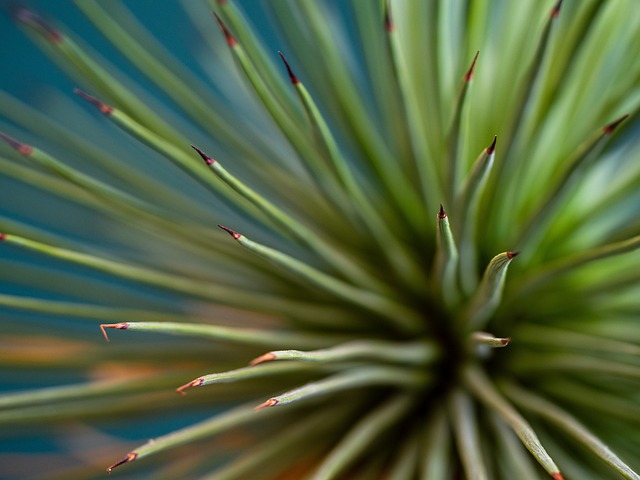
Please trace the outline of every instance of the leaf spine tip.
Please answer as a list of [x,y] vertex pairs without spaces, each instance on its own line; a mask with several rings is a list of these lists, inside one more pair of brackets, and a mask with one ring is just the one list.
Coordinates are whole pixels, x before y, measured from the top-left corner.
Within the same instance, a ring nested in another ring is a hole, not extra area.
[[255,407],[255,411],[261,410],[265,408],[274,406],[278,404],[279,402],[276,398],[272,398]]
[[241,234],[229,228],[219,224],[217,226],[228,233],[236,240],[240,239],[242,236]]
[[23,155],[28,156],[33,153],[33,147],[18,141],[10,136],[0,132],[0,139],[4,140],[10,147],[14,149],[19,153]]
[[106,341],[108,342],[110,341],[107,334],[106,329],[108,328],[125,330],[129,328],[129,324],[125,322],[119,322],[121,323],[107,324],[100,324],[100,328],[104,336]]
[[216,12],[212,12],[218,24],[224,35],[228,45],[231,47],[237,46],[237,42],[227,27],[223,22]]
[[551,17],[553,18],[557,18],[559,15],[561,8],[561,7],[563,0],[559,0],[553,8],[551,12]]
[[106,471],[110,474],[113,469],[121,465],[135,461],[138,456],[138,454],[133,452],[128,454],[127,455],[127,456],[107,468]]
[[392,18],[391,13],[389,2],[389,0],[385,1],[384,10],[384,25],[385,31],[389,33],[395,30],[395,25]]
[[507,251],[506,254],[509,260],[510,260],[518,256],[521,253],[518,251]]
[[447,218],[447,214],[442,204],[440,204],[440,206],[438,214],[438,218],[441,219]]
[[33,28],[40,29],[51,43],[59,43],[62,39],[62,35],[58,30],[54,28],[41,17],[34,12],[24,6],[19,5],[13,9],[13,16],[17,21]]
[[197,147],[193,145],[190,145],[202,158],[208,166],[215,164],[215,160],[207,155],[201,150]]
[[464,78],[467,83],[471,81],[473,77],[475,67],[478,57],[479,53],[479,49],[475,55],[471,65]]
[[184,396],[186,394],[185,390],[189,388],[201,386],[204,382],[205,381],[201,378],[197,378],[177,388],[176,389],[176,393],[177,393]]
[[276,355],[270,352],[268,352],[252,360],[249,365],[254,366],[267,361],[271,361],[276,359]]
[[494,135],[494,138],[490,146],[486,148],[486,153],[489,155],[493,154],[495,151],[496,144],[497,140],[497,135]]
[[286,67],[291,83],[295,85],[300,83],[299,79],[298,78],[294,73],[284,55],[281,51],[278,51],[278,53]]
[[608,135],[612,134],[615,129],[625,120],[628,118],[629,114],[626,114],[621,117],[608,124],[603,127],[603,132]]
[[73,92],[79,96],[95,106],[105,115],[109,115],[113,112],[114,108],[111,106],[106,104],[95,97],[92,96],[81,90],[74,88]]

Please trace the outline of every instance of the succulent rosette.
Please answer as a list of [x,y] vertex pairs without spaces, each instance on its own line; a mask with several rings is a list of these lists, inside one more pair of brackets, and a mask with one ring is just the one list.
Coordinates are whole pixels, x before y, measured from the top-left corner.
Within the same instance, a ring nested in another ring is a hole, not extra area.
[[[91,479],[106,474],[144,478],[470,479],[639,479],[640,424],[640,140],[637,114],[640,103],[640,11],[634,1],[311,1],[219,1],[183,3],[184,11],[170,20],[176,32],[189,32],[192,59],[177,53],[172,35],[153,36],[143,11],[119,1],[76,1],[80,13],[68,26],[19,4],[10,8],[15,24],[70,77],[76,93],[43,87],[33,102],[0,90],[0,201],[0,310],[3,320],[0,416],[3,443],[49,441],[50,453],[4,453],[7,476]],[[84,42],[73,32],[91,25],[103,35],[99,42]],[[54,66],[42,63],[42,84]]]

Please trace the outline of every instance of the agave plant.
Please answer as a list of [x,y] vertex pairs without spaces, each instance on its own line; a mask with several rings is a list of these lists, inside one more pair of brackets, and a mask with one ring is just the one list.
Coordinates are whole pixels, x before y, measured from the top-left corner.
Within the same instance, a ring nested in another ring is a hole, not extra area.
[[[363,1],[183,2],[184,11],[171,11],[171,28],[193,40],[189,57],[172,35],[159,42],[147,28],[153,19],[114,0],[74,2],[84,17],[70,17],[75,30],[97,29],[106,39],[91,46],[58,22],[19,5],[10,11],[17,25],[71,78],[76,94],[40,87],[29,104],[5,91],[0,93],[2,198],[0,261],[2,326],[2,469],[8,477],[92,478],[112,474],[140,478],[486,479],[639,478],[640,424],[640,276],[640,145],[636,115],[640,101],[640,12],[634,1]],[[43,79],[52,68],[39,60]]]

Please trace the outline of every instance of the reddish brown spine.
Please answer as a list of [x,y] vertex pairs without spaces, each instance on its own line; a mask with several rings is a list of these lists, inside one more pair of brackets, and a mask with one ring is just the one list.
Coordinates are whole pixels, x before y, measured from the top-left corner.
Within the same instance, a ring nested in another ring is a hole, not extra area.
[[214,12],[213,13],[213,14],[216,20],[224,35],[227,42],[230,47],[235,47],[237,44],[237,42],[227,27],[222,21],[220,17]]
[[386,32],[390,33],[394,31],[395,29],[395,25],[392,18],[390,8],[389,2],[388,0],[385,2],[384,13],[384,27]]
[[489,155],[493,154],[495,151],[497,136],[494,136],[494,138],[492,144],[488,147],[486,149],[486,153]]
[[255,411],[260,410],[265,408],[274,406],[278,404],[279,402],[277,399],[273,398],[255,407]]
[[185,390],[189,388],[201,386],[204,382],[205,381],[201,378],[197,378],[181,386],[176,389],[176,393],[177,393],[181,395],[186,395],[186,394]]
[[73,92],[90,103],[97,107],[103,114],[107,115],[111,115],[114,109],[112,106],[106,104],[95,97],[92,96],[83,91],[76,88]]
[[128,455],[121,460],[110,466],[105,470],[110,474],[113,469],[121,465],[135,461],[139,454],[131,452],[133,453],[126,454]]
[[294,73],[291,68],[288,62],[282,52],[279,51],[278,53],[284,63],[289,75],[291,83],[295,85],[301,82],[299,80],[298,78]]
[[62,38],[63,38],[61,33],[46,22],[38,15],[29,9],[19,5],[13,12],[14,18],[21,23],[35,29],[40,30],[50,42],[55,44],[61,42]]
[[190,146],[200,155],[207,165],[212,166],[215,162],[215,160],[207,155],[201,150],[193,145]]
[[228,233],[236,240],[240,239],[243,236],[239,233],[234,231],[229,228],[218,224],[217,226]]
[[1,132],[0,133],[0,139],[4,140],[7,144],[21,154],[27,156],[31,155],[33,152],[33,148],[29,145],[22,143],[11,137]]
[[254,359],[250,362],[250,366],[254,366],[267,361],[271,361],[276,359],[276,357],[273,353],[269,352],[262,355]]
[[479,52],[478,50],[475,55],[471,65],[469,69],[465,75],[464,79],[467,83],[471,81],[473,77],[475,66],[478,58]]
[[100,324],[100,328],[107,342],[109,342],[109,339],[106,330],[107,328],[116,329],[120,329],[125,330],[129,328],[129,323],[125,322],[119,322],[121,323],[109,324]]
[[612,134],[615,129],[630,115],[626,114],[614,121],[608,124],[603,127],[603,132],[608,135]]

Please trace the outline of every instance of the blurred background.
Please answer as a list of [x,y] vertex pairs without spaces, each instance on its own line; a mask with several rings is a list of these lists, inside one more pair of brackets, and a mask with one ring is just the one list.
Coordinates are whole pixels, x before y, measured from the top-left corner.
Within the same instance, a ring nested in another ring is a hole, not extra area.
[[[150,360],[156,351],[191,352],[192,364],[175,365],[174,388],[203,372],[203,357],[215,366],[215,357],[225,355],[219,348],[213,355],[207,342],[156,335],[120,336],[116,345],[106,343],[98,327],[99,322],[79,315],[71,317],[44,310],[39,313],[12,307],[10,297],[32,297],[50,301],[90,303],[107,307],[145,309],[179,315],[187,311],[196,316],[202,306],[171,293],[147,288],[10,245],[0,246],[0,393],[27,391],[31,389],[73,384],[94,379],[116,378],[145,372],[145,365],[127,366],[127,355],[132,349],[149,351]],[[142,441],[190,424],[213,414],[205,398],[179,398],[172,389],[163,387],[137,406],[136,421],[118,418],[119,402],[117,397],[107,398],[107,406],[115,409],[115,415],[83,414],[81,404],[69,404],[68,408],[78,408],[78,420],[55,421],[58,406],[25,409],[16,423],[0,409],[0,479],[59,478],[104,478],[105,468]],[[10,11],[21,3],[0,0],[0,101],[5,111],[14,109],[6,99],[10,96],[43,111],[96,146],[124,158],[138,151],[137,171],[171,183],[177,190],[199,201],[211,201],[210,194],[151,151],[107,123],[95,109],[71,93],[75,87],[84,87],[71,79],[14,24]],[[166,245],[152,245],[137,233],[93,210],[27,185],[17,174],[0,176],[0,229],[68,246],[82,245],[139,260],[164,258],[170,267],[188,261]],[[209,74],[220,78],[219,66],[202,42],[213,41],[225,48],[206,2],[158,2],[154,0],[138,0],[125,3],[138,18],[185,65],[206,82]],[[24,3],[58,28],[67,31],[98,52],[162,103],[165,99],[93,26],[71,1],[32,0]],[[108,182],[112,180],[106,172],[89,170],[81,156],[70,159],[56,143],[32,134],[8,117],[0,114],[0,131],[59,155],[67,163]],[[260,1],[245,2],[267,44],[276,44],[274,33],[269,30]],[[3,143],[0,147],[0,160],[9,166],[25,161]],[[210,25],[211,37],[206,41],[196,29],[189,29],[191,15]],[[156,473],[141,474],[134,465],[115,474],[120,478],[159,478]],[[216,216],[203,207],[194,217],[215,226]],[[189,454],[186,450],[166,454],[167,463],[178,462]],[[167,473],[168,478],[181,478],[178,470]],[[210,139],[201,136],[199,145],[206,145]],[[207,265],[184,267],[205,269]]]

